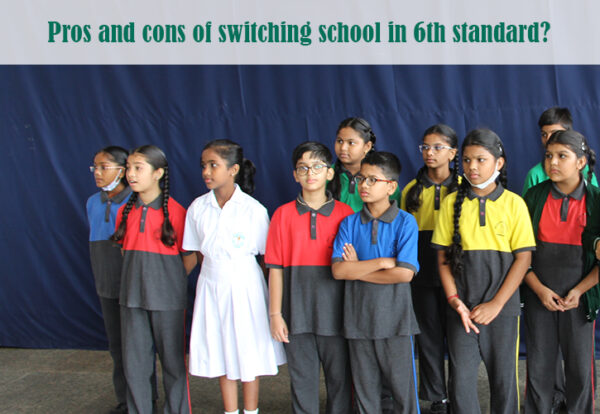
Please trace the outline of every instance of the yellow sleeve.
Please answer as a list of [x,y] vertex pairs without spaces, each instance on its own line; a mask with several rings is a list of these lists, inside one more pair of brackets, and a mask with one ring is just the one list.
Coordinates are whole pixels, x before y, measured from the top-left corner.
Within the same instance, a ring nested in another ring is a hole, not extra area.
[[452,244],[452,237],[454,233],[453,219],[454,213],[454,203],[456,199],[456,192],[455,192],[445,197],[441,204],[432,238],[432,244],[440,246],[448,246]]
[[512,252],[515,252],[525,250],[534,250],[536,245],[532,224],[527,206],[524,200],[519,196],[513,193],[512,209],[513,225],[512,225],[510,237],[510,245]]

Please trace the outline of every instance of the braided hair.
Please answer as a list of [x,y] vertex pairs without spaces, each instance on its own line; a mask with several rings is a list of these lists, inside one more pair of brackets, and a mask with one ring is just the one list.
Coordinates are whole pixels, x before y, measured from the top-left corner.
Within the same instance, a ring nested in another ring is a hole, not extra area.
[[[161,231],[161,240],[164,245],[170,247],[174,245],[176,237],[174,229],[169,219],[168,202],[170,197],[169,190],[169,171],[167,159],[163,151],[153,145],[144,145],[131,151],[129,155],[140,154],[144,156],[147,163],[151,165],[154,170],[161,168],[165,171],[159,182],[162,191],[163,201],[162,208],[164,215]],[[133,193],[124,208],[120,225],[110,239],[114,241],[121,241],[125,235],[127,227],[127,218],[132,208],[135,204],[138,198],[138,193]]]
[[570,150],[574,152],[577,158],[586,157],[588,167],[587,182],[591,183],[594,168],[596,160],[596,156],[594,150],[590,148],[585,137],[580,133],[574,130],[565,130],[563,131],[557,131],[552,134],[546,143],[546,148],[551,144],[561,144],[567,146]]
[[243,149],[239,144],[227,139],[216,139],[206,144],[203,150],[212,149],[226,162],[227,168],[231,168],[235,164],[239,165],[239,170],[235,177],[235,181],[245,193],[252,194],[255,188],[254,177],[256,169],[252,161],[244,158]]
[[[357,117],[351,117],[343,120],[339,125],[336,131],[336,137],[340,130],[348,127],[357,132],[365,144],[371,142],[372,144],[370,152],[375,150],[376,137],[369,123],[365,119]],[[341,193],[341,180],[340,178],[342,173],[343,165],[338,157],[334,164],[334,168],[335,174],[333,180],[330,182],[328,187],[332,194],[334,199],[339,200]]]
[[[453,222],[454,232],[452,238],[452,244],[446,248],[446,264],[450,265],[452,273],[455,278],[461,276],[464,270],[462,240],[460,233],[459,222],[461,214],[463,202],[468,192],[470,185],[467,180],[462,180],[458,190],[454,206],[454,213]],[[504,158],[505,162],[501,169],[497,180],[506,188],[507,182],[506,155],[503,144],[496,133],[488,129],[477,129],[468,133],[463,142],[461,149],[461,156],[467,146],[480,146],[486,149],[495,159]]]
[[[410,188],[406,195],[406,210],[410,213],[418,211],[421,205],[421,198],[420,198],[423,188],[423,178],[427,171],[427,166],[422,166],[417,173],[415,185]],[[444,124],[437,124],[428,128],[424,133],[422,139],[424,139],[427,135],[434,134],[440,135],[449,146],[456,149],[458,146],[458,138],[456,132],[450,127]],[[456,156],[453,161],[453,168],[451,172],[452,182],[448,188],[448,194],[458,189],[458,162]]]

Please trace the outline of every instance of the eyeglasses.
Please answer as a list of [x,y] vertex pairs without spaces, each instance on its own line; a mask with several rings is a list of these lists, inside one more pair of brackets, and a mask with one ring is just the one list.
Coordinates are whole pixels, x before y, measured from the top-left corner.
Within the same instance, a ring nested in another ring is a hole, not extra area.
[[102,166],[90,166],[89,169],[91,173],[95,173],[97,171],[101,173],[103,173],[107,170],[116,169],[122,169],[125,167],[119,166],[106,166],[100,165]]
[[304,176],[308,174],[309,170],[311,171],[313,175],[317,175],[326,170],[328,166],[327,164],[315,164],[311,166],[298,166],[295,170],[297,175],[302,176]]
[[422,153],[430,150],[431,148],[436,153],[444,149],[453,149],[452,147],[445,145],[435,145],[431,146],[429,145],[423,144],[418,146],[420,152]]
[[359,184],[359,185],[363,182],[365,182],[366,186],[370,187],[379,182],[393,183],[395,181],[393,180],[389,180],[381,179],[374,177],[366,177],[358,175],[354,178],[357,184]]

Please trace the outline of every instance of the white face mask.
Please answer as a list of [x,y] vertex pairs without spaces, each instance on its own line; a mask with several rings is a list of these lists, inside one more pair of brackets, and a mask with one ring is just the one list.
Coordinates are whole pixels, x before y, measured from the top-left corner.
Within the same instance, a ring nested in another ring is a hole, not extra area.
[[119,172],[116,176],[114,180],[107,186],[102,187],[102,191],[103,190],[108,192],[113,190],[118,186],[121,181],[122,177],[120,177],[121,173]]
[[463,174],[464,178],[468,181],[471,186],[480,189],[484,189],[489,185],[496,180],[496,178],[500,175],[500,171],[497,169],[498,167],[498,162],[496,162],[496,170],[494,172],[490,177],[489,179],[482,183],[478,184],[474,184],[468,179],[466,174]]

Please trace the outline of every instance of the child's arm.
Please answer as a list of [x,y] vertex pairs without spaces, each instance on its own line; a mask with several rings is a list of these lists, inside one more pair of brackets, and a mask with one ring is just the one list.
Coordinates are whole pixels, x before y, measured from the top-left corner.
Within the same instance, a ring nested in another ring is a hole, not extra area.
[[[190,253],[192,254],[183,255],[182,258],[185,270],[186,271],[186,275],[189,275],[198,263],[196,254]],[[197,253],[201,256],[201,255],[198,251]]]
[[[332,264],[332,272],[335,279],[342,280],[365,280],[365,277],[375,272],[392,269],[396,266],[394,258],[385,258],[385,257],[359,261],[353,245],[345,242],[343,249],[344,251],[342,255],[343,261],[336,262]],[[396,283],[394,282],[385,282],[388,283]]]
[[282,306],[283,286],[283,269],[275,268],[269,268],[269,306],[270,328],[272,337],[279,342],[289,343],[288,334],[288,328],[281,311]]
[[560,296],[555,292],[543,284],[539,279],[535,273],[532,270],[526,273],[525,278],[524,277],[525,282],[538,297],[546,309],[550,311],[562,311],[566,310]]
[[472,321],[470,317],[470,311],[458,296],[455,280],[451,272],[451,269],[446,260],[446,254],[445,250],[438,250],[438,265],[441,282],[449,304],[459,315],[461,319],[466,332],[469,333],[471,329],[476,333],[480,333],[478,329]]
[[582,294],[583,294],[594,286],[599,283],[599,273],[598,266],[594,266],[591,272],[579,283],[575,287],[570,290],[565,298],[560,300],[565,310],[573,309],[579,306],[579,301]]
[[502,285],[492,300],[475,306],[471,312],[471,319],[475,322],[480,324],[487,325],[495,319],[509,299],[510,299],[521,283],[531,263],[531,251],[522,251],[515,254],[515,258]]

